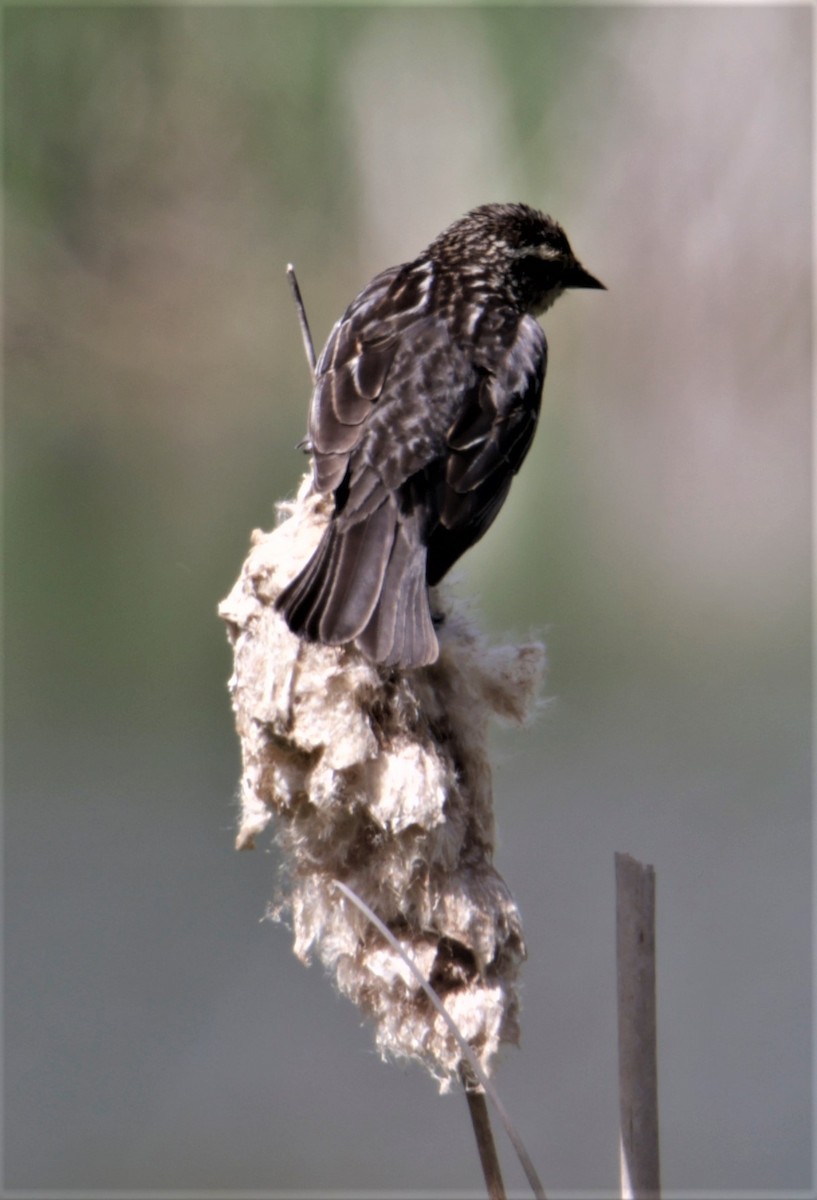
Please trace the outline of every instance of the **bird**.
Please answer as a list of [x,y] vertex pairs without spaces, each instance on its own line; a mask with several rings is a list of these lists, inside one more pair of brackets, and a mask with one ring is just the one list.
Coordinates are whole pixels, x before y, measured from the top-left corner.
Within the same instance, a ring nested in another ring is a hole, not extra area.
[[417,258],[378,273],[359,293],[334,326],[317,363],[305,445],[312,455],[313,489],[331,499],[331,514],[316,550],[275,602],[291,631],[309,641],[330,645],[353,644],[368,660],[389,669],[412,670],[437,660],[439,645],[428,592],[493,523],[530,448],[539,416],[548,355],[545,333],[537,320],[567,288],[605,289],[574,255],[564,230],[553,218],[523,203],[490,203],[474,208],[443,231]]

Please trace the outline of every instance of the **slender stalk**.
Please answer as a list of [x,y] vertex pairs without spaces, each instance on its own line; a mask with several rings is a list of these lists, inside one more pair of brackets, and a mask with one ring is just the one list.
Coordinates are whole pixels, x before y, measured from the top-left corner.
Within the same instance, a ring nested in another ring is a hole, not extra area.
[[294,297],[300,325],[304,349],[314,384],[316,371],[316,356],[310,328],[294,266],[291,262],[287,267],[287,274]]
[[506,1200],[506,1194],[490,1121],[490,1116],[484,1092],[478,1087],[474,1087],[469,1081],[469,1072],[463,1067],[461,1071],[461,1077],[465,1086],[465,1092],[478,1149],[480,1160],[489,1200]]
[[621,1193],[624,1200],[657,1200],[660,1196],[656,1028],[655,919],[655,874],[653,866],[644,866],[629,855],[617,853],[615,857],[616,888],[618,1025],[620,1134],[621,1142]]

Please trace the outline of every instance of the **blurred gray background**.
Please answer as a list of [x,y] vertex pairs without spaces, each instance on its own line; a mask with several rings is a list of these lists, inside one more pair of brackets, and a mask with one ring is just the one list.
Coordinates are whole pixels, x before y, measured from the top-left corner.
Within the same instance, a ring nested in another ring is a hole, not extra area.
[[[309,383],[284,267],[296,263],[317,342],[371,274],[412,256],[463,210],[489,200],[524,200],[554,213],[608,293],[569,295],[544,319],[552,353],[539,436],[496,526],[458,571],[496,637],[544,634],[550,650],[549,701],[530,730],[496,732],[497,864],[522,907],[528,941],[521,1051],[507,1051],[496,1079],[551,1195],[611,1193],[618,1183],[613,854],[624,849],[657,867],[661,1122],[666,1192],[784,1192],[811,1187],[810,421],[812,12],[807,8],[302,8],[8,8],[4,11],[6,447],[5,1186],[21,1189],[228,1191],[481,1191],[463,1099],[439,1096],[421,1071],[381,1064],[355,1010],[292,956],[287,929],[260,921],[275,885],[275,852],[233,852],[238,753],[226,688],[231,660],[215,609],[238,573],[253,526],[266,526],[299,480]],[[524,1183],[503,1142],[508,1185]]]

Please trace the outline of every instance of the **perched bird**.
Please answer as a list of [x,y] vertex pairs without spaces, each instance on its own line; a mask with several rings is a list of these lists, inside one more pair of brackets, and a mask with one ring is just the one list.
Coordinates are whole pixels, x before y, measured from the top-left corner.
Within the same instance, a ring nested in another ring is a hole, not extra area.
[[493,522],[530,446],[536,428],[547,361],[547,342],[535,316],[547,310],[566,288],[604,288],[577,260],[562,229],[552,218],[523,204],[486,204],[471,211],[440,234],[418,258],[380,273],[364,288],[335,325],[318,362],[307,435],[317,491],[334,496],[333,513],[315,553],[276,601],[292,632],[325,644],[353,643],[372,661],[404,669],[433,663],[439,651],[427,593]]

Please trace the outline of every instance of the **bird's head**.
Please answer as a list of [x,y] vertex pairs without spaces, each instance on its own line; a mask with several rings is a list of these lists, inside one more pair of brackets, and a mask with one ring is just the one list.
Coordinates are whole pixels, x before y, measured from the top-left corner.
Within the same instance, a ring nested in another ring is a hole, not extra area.
[[449,267],[477,280],[483,278],[490,287],[504,293],[523,311],[538,314],[546,311],[567,287],[604,289],[605,285],[587,271],[576,258],[561,226],[550,217],[524,204],[486,204],[469,212],[444,231],[429,248],[429,253]]

